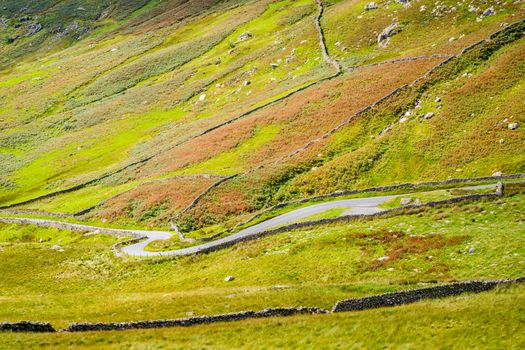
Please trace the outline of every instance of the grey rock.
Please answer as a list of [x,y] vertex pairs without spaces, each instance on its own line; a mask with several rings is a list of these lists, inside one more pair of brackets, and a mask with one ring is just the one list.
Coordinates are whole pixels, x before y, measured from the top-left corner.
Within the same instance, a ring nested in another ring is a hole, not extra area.
[[483,11],[482,16],[483,17],[491,16],[492,15],[496,14],[496,10],[495,12],[494,7],[490,6],[492,7],[490,7]]
[[429,112],[427,113],[426,113],[424,117],[425,119],[429,119],[433,118],[435,114],[433,113],[435,112]]
[[241,42],[251,39],[253,37],[251,33],[247,32],[242,33],[238,38],[237,41],[238,43]]
[[276,63],[271,63],[270,65],[273,70],[276,69],[279,65]]
[[26,36],[31,36],[39,32],[43,29],[43,26],[41,24],[37,23],[30,23],[28,26]]
[[475,253],[475,249],[474,248],[470,248],[468,251],[469,254],[474,254]]
[[401,198],[401,205],[407,205],[411,203],[412,202],[412,198]]
[[495,177],[500,177],[504,174],[501,173],[503,172],[497,171],[493,173],[492,176]]
[[406,5],[410,3],[412,1],[410,0],[395,0],[395,2],[401,4]]
[[378,9],[378,5],[374,2],[370,2],[365,5],[365,11],[369,11],[371,10]]
[[401,30],[398,23],[393,23],[384,29],[378,36],[377,40],[378,46],[382,48],[388,46],[390,37],[396,34]]
[[52,250],[58,251],[62,249],[63,248],[59,245],[54,245],[51,247],[51,251]]
[[519,126],[518,123],[511,123],[509,124],[508,125],[508,129],[512,130],[516,130]]
[[225,277],[224,281],[226,282],[230,282],[234,280],[235,278],[232,276],[229,276]]

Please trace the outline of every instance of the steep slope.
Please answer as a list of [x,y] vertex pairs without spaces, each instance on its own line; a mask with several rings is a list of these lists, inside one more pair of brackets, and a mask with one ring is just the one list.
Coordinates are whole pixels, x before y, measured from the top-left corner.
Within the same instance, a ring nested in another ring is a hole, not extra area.
[[[495,3],[415,0],[405,5],[388,1],[378,3],[378,9],[366,10],[363,1],[194,1],[106,2],[86,7],[86,35],[60,44],[33,45],[34,51],[22,51],[27,36],[0,47],[7,65],[0,78],[0,125],[5,132],[0,133],[0,206],[23,204],[22,208],[73,213],[92,207],[94,216],[166,227],[168,218],[185,208],[180,203],[194,203],[183,219],[206,226],[283,201],[338,190],[406,181],[524,171],[523,128],[508,130],[508,123],[523,121],[523,41],[518,27],[449,62],[450,57],[525,16],[524,7],[518,2]],[[24,13],[30,14],[30,23],[47,23],[37,34],[49,42],[56,25],[66,26],[82,18],[62,2],[45,2],[36,7],[11,4],[4,9],[3,35],[12,36]],[[398,91],[445,61],[445,65],[430,76]],[[161,180],[171,182],[177,190],[166,196]],[[195,178],[187,189],[179,180],[180,176]],[[69,9],[68,15],[53,21],[55,14]]]

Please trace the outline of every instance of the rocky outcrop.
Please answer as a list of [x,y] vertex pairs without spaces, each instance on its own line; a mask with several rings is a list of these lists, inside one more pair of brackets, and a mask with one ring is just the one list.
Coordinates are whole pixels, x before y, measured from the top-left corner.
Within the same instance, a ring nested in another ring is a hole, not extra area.
[[401,29],[398,23],[393,23],[385,28],[378,36],[377,41],[379,47],[382,48],[388,46],[391,37],[401,31]]

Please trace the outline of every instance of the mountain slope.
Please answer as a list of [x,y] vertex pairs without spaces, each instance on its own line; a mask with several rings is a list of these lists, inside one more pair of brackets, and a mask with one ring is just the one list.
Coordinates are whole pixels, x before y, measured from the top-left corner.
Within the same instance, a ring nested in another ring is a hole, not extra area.
[[[234,176],[200,199],[185,218],[202,227],[285,200],[344,189],[416,180],[485,175],[498,171],[509,173],[524,171],[523,128],[507,129],[509,122],[523,122],[523,40],[506,33],[493,49],[489,44],[451,61],[433,76],[398,93],[363,115],[352,116],[478,41],[524,17],[522,4],[507,2],[500,4],[414,1],[404,5],[393,2],[378,2],[378,9],[366,11],[363,1],[324,1],[320,6],[314,1],[112,1],[83,4],[44,1],[37,6],[14,1],[2,9],[4,38],[21,37],[0,47],[6,68],[0,77],[0,125],[4,131],[0,136],[0,204],[9,205],[30,200],[24,208],[71,213],[105,202],[103,206],[90,214],[112,220],[137,220],[143,224],[166,227],[170,218],[203,192],[201,176]],[[83,21],[86,35],[56,41],[58,29]],[[166,197],[163,185],[151,186],[162,179],[178,192]],[[43,28],[28,37],[17,33],[41,23]],[[178,185],[180,176],[190,177],[192,192]],[[389,39],[378,42],[379,32],[393,24]],[[336,59],[344,73],[339,77],[331,59]],[[36,202],[31,200],[56,191],[57,195]],[[411,116],[399,123],[407,111]]]

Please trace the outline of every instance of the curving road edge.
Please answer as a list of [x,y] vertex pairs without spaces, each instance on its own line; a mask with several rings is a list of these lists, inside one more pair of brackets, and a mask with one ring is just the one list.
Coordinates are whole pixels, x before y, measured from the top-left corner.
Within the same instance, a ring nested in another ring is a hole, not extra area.
[[[132,241],[119,242],[113,247],[117,256],[125,255],[139,257],[152,257],[185,256],[208,252],[226,247],[243,241],[262,237],[266,233],[276,233],[291,229],[289,225],[316,214],[322,213],[332,209],[345,209],[344,213],[338,218],[347,218],[363,216],[374,216],[388,211],[380,209],[379,205],[399,196],[407,196],[411,194],[397,194],[392,195],[336,200],[308,206],[291,211],[259,223],[222,238],[186,248],[168,251],[148,251],[144,248],[152,242],[170,239],[174,232],[109,228],[42,219],[30,218],[0,217],[0,222],[12,224],[34,225],[42,227],[48,227],[80,232],[90,232],[94,234],[107,234],[119,237],[132,237]],[[493,184],[463,187],[468,190],[498,187],[498,191],[494,194],[485,194],[480,196],[492,196],[501,194],[501,183]],[[455,197],[461,199],[466,197]]]

